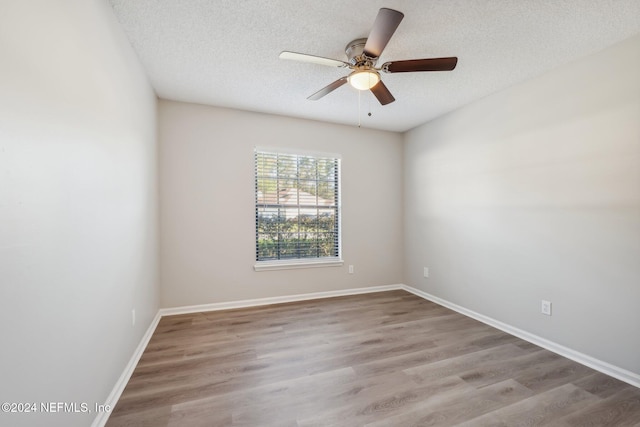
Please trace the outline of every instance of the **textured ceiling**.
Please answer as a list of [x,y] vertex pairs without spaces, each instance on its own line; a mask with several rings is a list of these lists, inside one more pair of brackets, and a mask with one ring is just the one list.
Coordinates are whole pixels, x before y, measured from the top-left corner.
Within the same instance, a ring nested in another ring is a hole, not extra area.
[[[640,0],[390,0],[386,1],[322,0],[110,0],[116,14],[144,66],[159,97],[168,99],[354,125],[393,131],[405,131],[482,97],[604,48],[640,32]],[[348,74],[348,70],[278,59],[279,52],[286,50],[345,60],[344,47],[351,40],[367,36],[380,7],[389,7],[403,12],[405,17],[378,62],[407,59],[452,56],[460,57],[457,68],[451,72],[381,74],[397,101],[382,107],[370,92],[358,92],[347,84],[318,101],[308,101],[307,97],[336,79]]]

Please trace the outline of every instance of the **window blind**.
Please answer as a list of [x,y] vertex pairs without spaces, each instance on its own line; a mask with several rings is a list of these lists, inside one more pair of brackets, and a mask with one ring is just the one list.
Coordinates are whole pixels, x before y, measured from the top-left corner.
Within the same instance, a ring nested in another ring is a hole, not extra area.
[[340,257],[340,216],[339,191],[340,159],[332,156],[298,154],[255,149],[255,209],[256,231],[256,260],[261,261]]

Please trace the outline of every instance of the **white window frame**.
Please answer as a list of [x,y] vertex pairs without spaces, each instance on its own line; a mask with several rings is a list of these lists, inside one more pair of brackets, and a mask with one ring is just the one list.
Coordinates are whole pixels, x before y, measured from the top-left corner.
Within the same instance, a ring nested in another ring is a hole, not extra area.
[[[341,213],[342,209],[341,202],[342,191],[341,180],[341,158],[340,154],[322,152],[308,151],[296,149],[265,147],[255,147],[254,152],[254,172],[255,202],[254,206],[256,210],[256,225],[254,246],[255,252],[255,260],[254,271],[261,271],[311,268],[324,267],[338,267],[343,265],[342,254],[342,222]],[[257,156],[257,152],[263,152],[271,154],[283,154],[295,156],[307,156],[319,158],[329,158],[337,160],[338,166],[336,185],[337,187],[336,207],[337,213],[337,256],[325,257],[291,258],[276,260],[257,260],[258,256],[257,252],[258,248],[258,229],[257,219],[259,206],[258,201],[258,195]]]

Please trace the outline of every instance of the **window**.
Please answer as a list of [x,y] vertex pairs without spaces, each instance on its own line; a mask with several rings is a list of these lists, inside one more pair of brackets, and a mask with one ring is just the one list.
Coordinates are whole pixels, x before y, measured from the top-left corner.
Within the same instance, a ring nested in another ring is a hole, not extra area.
[[339,192],[340,158],[334,155],[296,154],[274,150],[255,149],[255,195],[256,241],[256,271],[267,264],[295,266],[340,262],[340,213]]

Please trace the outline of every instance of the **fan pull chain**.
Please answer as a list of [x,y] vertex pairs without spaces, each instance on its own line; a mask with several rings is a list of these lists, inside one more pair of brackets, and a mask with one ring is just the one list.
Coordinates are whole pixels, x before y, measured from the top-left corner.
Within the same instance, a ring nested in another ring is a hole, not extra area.
[[361,125],[361,92],[362,91],[358,90],[358,126],[360,129]]

